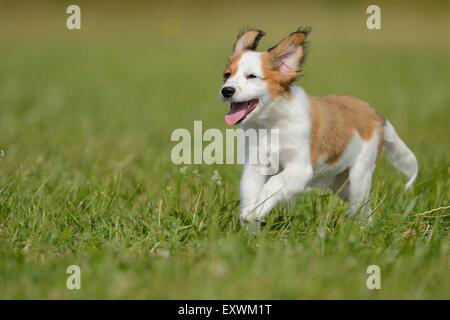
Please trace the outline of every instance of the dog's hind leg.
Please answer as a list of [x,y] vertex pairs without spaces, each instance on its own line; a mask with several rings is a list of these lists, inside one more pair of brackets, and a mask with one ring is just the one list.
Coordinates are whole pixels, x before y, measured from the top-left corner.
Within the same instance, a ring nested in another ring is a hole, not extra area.
[[364,142],[360,152],[351,166],[349,170],[349,206],[350,204],[349,213],[351,215],[358,211],[369,217],[371,213],[370,204],[370,193],[372,177],[375,167],[378,150],[378,134],[374,134],[370,140]]

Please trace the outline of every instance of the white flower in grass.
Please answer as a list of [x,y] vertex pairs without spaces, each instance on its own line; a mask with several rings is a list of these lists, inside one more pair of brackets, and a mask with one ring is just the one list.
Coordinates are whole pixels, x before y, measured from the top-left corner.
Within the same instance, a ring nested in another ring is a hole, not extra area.
[[162,249],[158,251],[157,254],[159,256],[165,258],[169,258],[171,255],[170,251],[166,249]]
[[181,168],[180,167],[179,172],[182,174],[186,174],[187,171],[187,167],[185,166]]
[[4,157],[5,155],[5,151],[2,149],[0,149],[0,157]]
[[216,170],[215,169],[211,178],[211,182],[216,186],[221,186],[222,184],[222,179],[218,171]]
[[174,192],[174,191],[173,187],[169,186],[166,186],[166,190],[171,196]]

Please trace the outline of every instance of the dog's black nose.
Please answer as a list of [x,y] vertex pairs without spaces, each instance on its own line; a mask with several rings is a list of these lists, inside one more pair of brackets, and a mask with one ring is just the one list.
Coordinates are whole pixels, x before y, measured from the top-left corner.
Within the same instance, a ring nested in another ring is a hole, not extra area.
[[234,87],[226,86],[228,87],[223,87],[221,91],[222,95],[226,98],[230,98],[235,92],[236,91]]

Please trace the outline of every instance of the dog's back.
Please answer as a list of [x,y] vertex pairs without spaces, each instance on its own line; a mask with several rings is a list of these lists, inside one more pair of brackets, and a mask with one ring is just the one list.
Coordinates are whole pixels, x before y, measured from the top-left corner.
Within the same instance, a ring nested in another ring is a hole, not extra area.
[[311,139],[311,161],[314,167],[321,160],[329,164],[336,162],[342,155],[356,132],[362,140],[370,140],[374,134],[378,135],[379,147],[378,151],[380,152],[382,147],[384,118],[378,114],[365,102],[350,96],[337,96],[310,97]]

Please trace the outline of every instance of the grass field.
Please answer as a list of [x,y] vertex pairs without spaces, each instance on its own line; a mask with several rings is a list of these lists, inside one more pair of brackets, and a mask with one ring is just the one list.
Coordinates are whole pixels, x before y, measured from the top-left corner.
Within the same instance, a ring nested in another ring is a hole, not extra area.
[[[81,3],[82,31],[65,30],[66,4],[53,1],[38,9],[30,5],[2,4],[0,18],[0,298],[182,298],[261,298],[290,299],[323,298],[389,299],[450,298],[450,209],[427,211],[450,205],[450,94],[449,89],[450,61],[449,8],[438,3],[393,7],[382,4],[382,31],[368,31],[365,26],[367,4],[352,2],[341,8],[326,2],[316,5],[294,2],[238,5],[216,4],[129,5]],[[404,178],[382,158],[375,174],[371,202],[376,211],[371,226],[345,216],[346,204],[325,191],[313,191],[291,204],[278,207],[259,236],[250,235],[239,228],[238,215],[239,166],[175,166],[170,159],[172,129],[193,127],[193,120],[202,120],[204,127],[225,129],[223,118],[228,106],[217,100],[222,71],[237,31],[247,23],[267,30],[267,36],[260,42],[261,49],[268,48],[299,25],[312,25],[311,49],[303,78],[298,81],[311,95],[350,94],[364,99],[390,120],[417,156],[421,170],[413,191],[403,191]],[[73,263],[81,267],[81,290],[66,289],[66,268]],[[366,268],[373,264],[381,266],[381,290],[366,289]],[[211,177],[217,169],[221,183]]]

